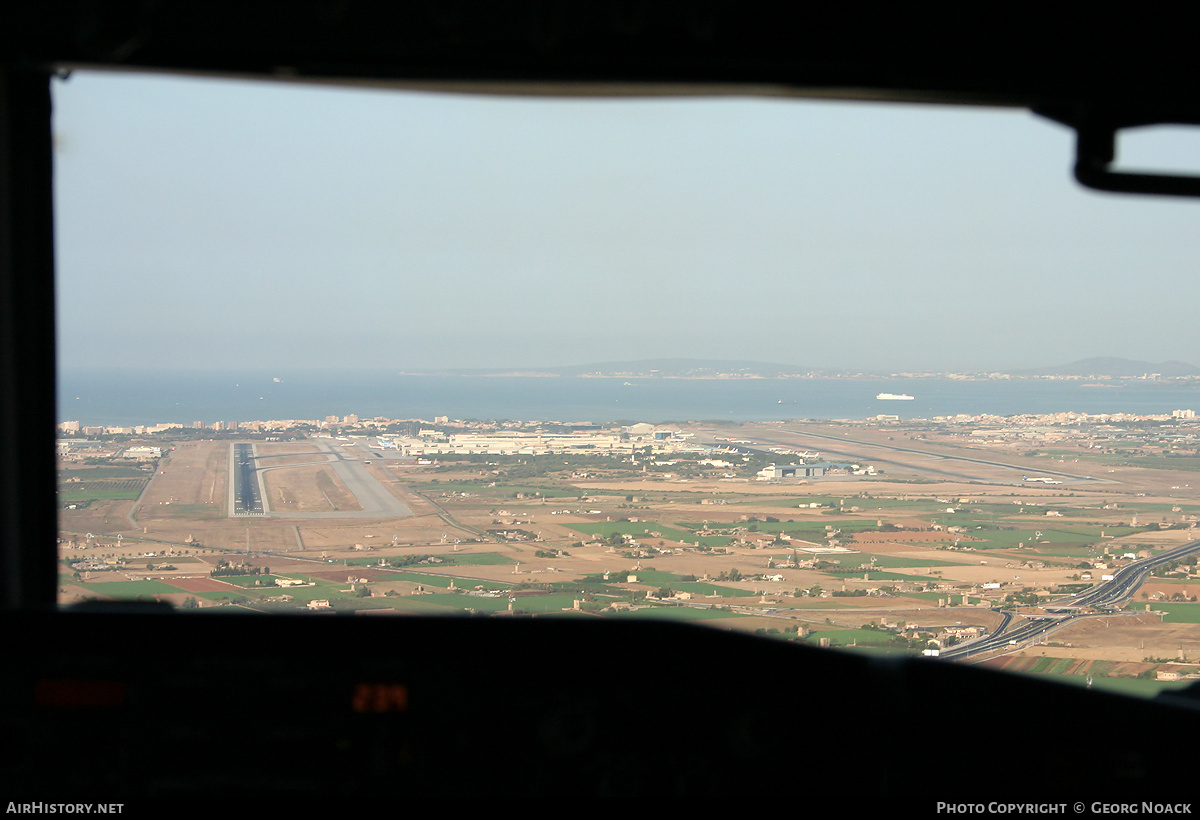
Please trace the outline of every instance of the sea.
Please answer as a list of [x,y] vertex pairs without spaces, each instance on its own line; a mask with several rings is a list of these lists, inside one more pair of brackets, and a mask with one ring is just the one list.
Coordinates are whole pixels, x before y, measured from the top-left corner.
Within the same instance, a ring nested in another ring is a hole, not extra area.
[[[534,420],[572,422],[680,422],[692,420],[759,421],[802,419],[864,419],[886,413],[905,419],[990,414],[1002,416],[1066,412],[1091,413],[1168,414],[1177,409],[1200,409],[1200,380],[1082,382],[1077,380],[1015,379],[970,380],[939,378],[702,379],[431,375],[410,375],[373,371],[200,372],[60,369],[58,376],[58,417],[87,425],[114,426],[283,419],[324,420],[327,416],[395,419]],[[913,401],[877,400],[878,393],[912,394]]]

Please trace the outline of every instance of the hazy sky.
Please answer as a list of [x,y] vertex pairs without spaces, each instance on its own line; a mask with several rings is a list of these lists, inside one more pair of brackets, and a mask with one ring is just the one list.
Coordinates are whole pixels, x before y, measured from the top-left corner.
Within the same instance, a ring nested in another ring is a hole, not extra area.
[[[1176,199],[1116,196],[1085,191],[1070,178],[1073,134],[1028,112],[742,98],[579,100],[485,97],[78,72],[54,86],[60,361],[62,365],[203,368],[387,367],[397,371],[457,367],[532,367],[660,357],[746,359],[821,367],[880,369],[1020,368],[1104,355],[1200,363],[1195,320],[1198,202]],[[1194,165],[1189,147],[1167,140],[1121,157],[1129,165]]]

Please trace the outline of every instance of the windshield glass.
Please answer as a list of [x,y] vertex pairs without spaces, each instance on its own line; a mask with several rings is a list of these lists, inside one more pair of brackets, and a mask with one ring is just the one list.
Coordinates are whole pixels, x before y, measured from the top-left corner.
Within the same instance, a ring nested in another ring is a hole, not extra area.
[[[1025,112],[734,98],[560,99],[451,95],[78,72],[55,85],[61,601],[159,599],[183,609],[672,618],[821,645],[942,655],[1091,682],[1184,677],[1200,644],[1194,535],[1200,382],[1191,313],[1199,287],[1190,265],[1196,203],[1090,194],[1069,180],[1073,135]],[[1172,147],[1154,143],[1153,157],[1122,156],[1124,165],[1170,164]]]

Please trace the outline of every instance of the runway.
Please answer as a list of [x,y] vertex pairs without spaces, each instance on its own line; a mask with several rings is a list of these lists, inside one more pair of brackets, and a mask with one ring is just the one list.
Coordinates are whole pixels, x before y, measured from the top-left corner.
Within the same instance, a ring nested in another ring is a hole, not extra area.
[[[253,444],[231,444],[231,473],[235,480],[231,482],[230,517],[250,516],[295,519],[335,519],[360,518],[380,519],[412,516],[410,508],[398,499],[374,476],[362,461],[355,459],[345,459],[339,449],[318,441],[315,446],[319,452],[313,460],[300,461],[293,464],[257,467],[259,456],[253,452]],[[304,512],[272,511],[265,491],[262,487],[263,475],[270,470],[289,469],[314,464],[329,465],[363,509],[355,511]]]

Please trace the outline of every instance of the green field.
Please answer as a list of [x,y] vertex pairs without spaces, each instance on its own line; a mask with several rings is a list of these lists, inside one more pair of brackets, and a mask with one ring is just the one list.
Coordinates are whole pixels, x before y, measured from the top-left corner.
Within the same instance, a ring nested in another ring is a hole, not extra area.
[[492,581],[485,581],[469,578],[427,574],[419,572],[405,571],[389,571],[380,579],[379,583],[385,583],[392,580],[401,580],[433,587],[446,588],[453,582],[456,587],[462,589],[472,589],[481,584],[489,589],[499,588],[504,589],[511,587],[511,583]]
[[139,479],[145,482],[153,474],[153,470],[126,466],[110,466],[59,471],[59,480],[67,478],[78,478],[84,482],[97,480],[120,479]]
[[707,609],[685,606],[668,606],[644,607],[635,611],[628,611],[611,613],[608,617],[628,619],[643,619],[693,621],[714,620],[744,617],[742,615],[721,610]]
[[[401,612],[419,615],[441,616],[460,615],[464,613],[464,608],[458,603],[464,596],[450,595],[422,595],[385,597],[381,599],[388,602],[391,607]],[[440,599],[452,599],[453,603],[443,603]]]
[[[1194,681],[1163,681],[1122,677],[1114,677],[1092,676],[1092,688],[1097,690],[1134,697],[1153,698],[1163,691],[1175,691],[1188,688]],[[1041,673],[1041,676],[1054,681],[1077,686],[1087,686],[1087,675],[1056,675],[1052,673]]]
[[283,589],[275,586],[275,580],[284,576],[270,575],[263,575],[247,575],[213,576],[215,580],[225,582],[239,587],[252,588]]
[[[516,563],[516,559],[497,553],[478,553],[457,552],[453,553],[430,556],[440,559],[440,563],[425,564],[421,563],[405,564],[400,563],[401,558],[381,558],[377,557],[344,559],[340,562],[347,566],[382,569],[398,569],[402,567],[430,567],[501,565],[508,565]],[[381,559],[390,562],[387,566],[380,566]]]
[[514,558],[494,552],[474,553],[453,552],[455,553],[436,555],[445,562],[463,566],[502,565],[510,565],[516,563]]
[[[1165,612],[1164,622],[1181,623],[1200,623],[1200,603],[1184,603],[1150,602],[1151,610]],[[1144,602],[1139,601],[1130,605],[1130,609],[1137,611],[1143,609]]]
[[971,546],[977,549],[997,548],[1012,549],[1020,543],[1027,547],[1043,548],[1048,546],[1055,547],[1080,548],[1099,541],[1098,528],[1095,535],[1048,526],[1032,526],[1022,521],[1020,526],[1012,529],[969,529],[967,533],[971,538],[980,540],[971,542]]
[[958,562],[933,559],[916,559],[903,557],[869,554],[871,553],[858,553],[853,555],[837,556],[828,556],[840,560],[840,566],[844,568],[854,568],[873,563],[878,567],[889,568],[901,568],[961,566],[963,562]]
[[[270,596],[267,590],[239,589],[188,593],[193,597],[218,602],[222,600],[245,599],[252,602]],[[283,590],[274,590],[273,594],[292,594]],[[319,594],[312,597],[325,597]],[[306,601],[311,599],[303,599]]]
[[[753,594],[747,591],[705,581],[683,581],[678,574],[670,572],[651,569],[644,569],[629,573],[637,578],[635,583],[655,587],[668,587],[674,591],[681,591],[699,595],[727,597],[743,597]],[[579,584],[585,584],[590,588],[601,587],[606,593],[621,596],[625,593],[620,587],[614,586],[621,581],[604,582],[601,574],[586,576],[578,582],[563,582],[554,584],[559,588],[571,588]]]
[[[529,595],[517,597],[513,604],[514,610],[530,613],[553,613],[562,612],[573,609],[574,601],[579,599],[578,595],[572,594],[554,593],[543,595]],[[504,599],[506,608],[508,599]]]
[[820,639],[829,638],[830,646],[871,645],[882,645],[892,643],[894,637],[893,633],[881,630],[855,629],[836,629],[822,630],[818,629],[813,631],[805,640],[813,645],[818,644]]
[[[905,499],[846,496],[813,496],[778,499],[765,502],[755,500],[759,504],[807,510],[810,514],[815,512],[830,513],[839,513],[841,508],[846,510],[857,505],[864,512],[895,510],[936,510],[940,505],[936,500],[931,498]],[[823,505],[815,509],[806,506],[811,503],[817,503]],[[944,508],[945,504],[940,504]]]
[[[508,595],[490,597],[460,593],[435,593],[416,596],[388,597],[381,600],[394,601],[418,601],[413,606],[426,608],[435,607],[443,612],[457,611],[461,613],[470,610],[477,612],[492,613],[508,611],[510,599]],[[515,598],[512,604],[513,611],[535,614],[556,613],[572,609],[578,595],[559,593],[553,593],[542,595],[523,595]],[[406,603],[403,608],[411,609]]]
[[678,576],[674,573],[667,571],[662,571],[650,568],[646,568],[630,572],[637,576],[637,583],[642,584],[661,586],[662,585],[673,584],[678,581]]
[[[566,524],[569,528],[587,535],[596,536],[606,539],[614,533],[620,533],[643,539],[659,537],[663,539],[692,544],[699,542],[703,547],[726,546],[732,539],[727,536],[700,536],[687,531],[653,522],[609,522],[607,523],[574,523]],[[660,532],[659,536],[651,535]]]
[[81,585],[90,592],[119,599],[133,599],[139,597],[151,597],[155,595],[182,593],[186,591],[158,580],[138,580],[136,581],[102,582],[85,583]]
[[[752,531],[766,533],[782,533],[810,541],[822,541],[830,532],[829,527],[847,533],[862,531],[872,531],[877,529],[874,521],[853,520],[827,521],[826,522],[806,521],[749,522],[719,524],[711,523],[707,525],[710,531],[718,531],[742,528]],[[699,522],[680,522],[678,526],[699,532],[705,525]]]
[[744,597],[753,594],[747,591],[705,582],[694,582],[674,581],[669,585],[673,591],[687,592],[697,595],[727,597]]
[[1064,674],[1069,667],[1076,662],[1074,658],[1063,658],[1043,657],[1035,660],[1033,664],[1027,669],[1022,671],[1034,674],[1041,674],[1060,675]]
[[124,479],[88,481],[76,483],[64,483],[58,485],[58,496],[60,503],[74,503],[86,501],[134,500],[140,495],[147,482],[145,478],[138,479]]
[[1101,454],[1081,452],[1042,451],[1043,455],[1052,458],[1063,456],[1084,462],[1110,466],[1131,466],[1149,469],[1161,469],[1195,471],[1200,470],[1200,457],[1194,456]]

